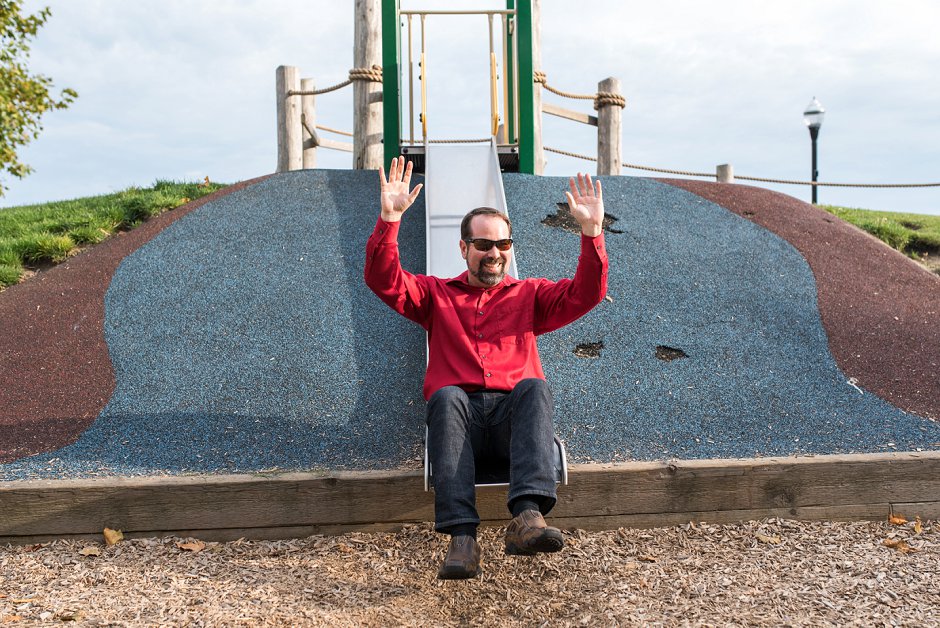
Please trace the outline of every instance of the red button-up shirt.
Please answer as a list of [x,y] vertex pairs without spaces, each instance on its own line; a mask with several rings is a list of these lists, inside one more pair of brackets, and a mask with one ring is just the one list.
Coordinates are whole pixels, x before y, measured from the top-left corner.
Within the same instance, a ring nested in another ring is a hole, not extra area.
[[544,378],[536,344],[536,336],[555,330],[583,316],[601,301],[606,294],[608,263],[603,234],[596,237],[581,236],[581,253],[575,277],[554,282],[546,279],[517,279],[506,275],[500,283],[490,288],[473,287],[467,281],[468,272],[451,279],[411,274],[401,268],[397,240],[400,222],[385,222],[380,218],[366,246],[365,283],[392,309],[422,326],[428,332],[429,356],[423,392],[426,399],[443,386],[456,385],[469,392],[483,389],[510,390],[524,378]]

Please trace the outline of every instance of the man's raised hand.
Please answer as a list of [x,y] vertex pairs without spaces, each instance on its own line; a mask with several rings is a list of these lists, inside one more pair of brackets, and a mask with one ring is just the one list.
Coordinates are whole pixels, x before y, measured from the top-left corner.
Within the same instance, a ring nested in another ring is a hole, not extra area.
[[570,192],[566,192],[567,201],[571,213],[581,226],[583,234],[592,237],[600,235],[603,229],[604,207],[600,180],[592,182],[590,175],[578,173],[577,180],[572,176],[569,180]]
[[380,166],[381,218],[387,222],[396,222],[401,220],[401,216],[412,204],[416,199],[424,184],[417,184],[414,189],[409,191],[410,181],[413,167],[410,161],[406,161],[403,155],[392,159],[387,180],[385,174],[384,167]]

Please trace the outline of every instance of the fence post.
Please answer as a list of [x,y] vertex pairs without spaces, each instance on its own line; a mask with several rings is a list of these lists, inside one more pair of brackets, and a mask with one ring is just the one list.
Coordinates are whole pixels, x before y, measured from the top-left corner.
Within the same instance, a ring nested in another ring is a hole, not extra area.
[[[620,175],[622,162],[621,145],[622,106],[611,102],[605,102],[602,98],[596,105],[598,112],[597,175]],[[610,77],[599,82],[597,92],[604,93],[620,94],[620,81],[616,78]]]
[[[302,130],[303,143],[302,160],[302,165],[304,169],[312,169],[316,167],[316,149],[318,145],[316,130],[315,96],[306,94],[301,97],[301,119],[306,128]],[[306,78],[301,80],[301,91],[308,92],[316,91],[314,79]],[[309,128],[309,133],[305,130]]]
[[721,164],[716,167],[716,178],[718,183],[734,183],[734,178],[733,165],[729,164]]
[[[382,83],[361,79],[353,81],[353,106],[354,114],[353,135],[353,168],[358,169],[377,169],[383,164],[383,118]],[[354,63],[355,68],[370,68],[374,65],[381,67],[383,62],[382,55],[382,10],[381,0],[356,0],[354,27],[355,34]],[[397,143],[399,138],[388,138]]]
[[276,71],[277,125],[278,156],[277,163],[277,172],[283,172],[302,168],[302,140],[300,114],[300,101],[298,96],[288,96],[288,93],[299,89],[299,73],[297,68],[292,66],[279,66]]

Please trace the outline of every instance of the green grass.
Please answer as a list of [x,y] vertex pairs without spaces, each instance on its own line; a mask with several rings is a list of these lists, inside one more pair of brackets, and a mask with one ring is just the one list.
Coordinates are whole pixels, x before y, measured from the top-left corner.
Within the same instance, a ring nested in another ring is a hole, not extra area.
[[877,237],[893,248],[913,258],[919,258],[926,254],[933,256],[940,254],[940,216],[877,211],[822,205],[821,208]]
[[149,188],[132,188],[112,194],[35,205],[19,206],[0,209],[0,289],[18,282],[27,269],[60,263],[84,247],[96,244],[117,232],[132,229],[147,219],[211,193],[226,186],[214,183],[191,183],[158,180]]
[[[117,232],[134,228],[147,219],[225,187],[224,184],[175,182],[158,180],[149,188],[132,188],[113,194],[49,203],[0,209],[0,289],[19,282],[26,269],[60,263],[84,247],[96,244]],[[874,235],[894,248],[914,258],[919,258],[926,254],[940,257],[940,216],[886,212],[822,205],[822,209]]]

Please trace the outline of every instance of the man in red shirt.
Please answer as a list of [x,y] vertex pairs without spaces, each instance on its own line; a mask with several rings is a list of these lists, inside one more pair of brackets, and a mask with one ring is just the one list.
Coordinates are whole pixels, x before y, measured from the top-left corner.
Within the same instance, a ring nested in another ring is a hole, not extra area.
[[397,240],[399,221],[423,188],[421,184],[410,190],[412,164],[401,157],[392,160],[387,180],[381,168],[381,214],[366,247],[365,282],[393,310],[420,324],[428,333],[429,355],[423,393],[427,400],[428,451],[435,478],[435,530],[452,535],[448,552],[437,576],[446,579],[469,578],[479,574],[481,553],[475,533],[480,520],[475,507],[475,463],[488,460],[508,461],[510,468],[509,508],[513,517],[506,530],[505,552],[523,555],[561,550],[564,543],[560,530],[546,525],[543,517],[555,505],[553,399],[543,374],[535,338],[578,319],[599,303],[606,294],[608,265],[602,227],[604,214],[601,183],[581,174],[569,180],[568,206],[582,228],[580,258],[574,278],[555,282],[544,279],[518,279],[505,275],[512,255],[512,227],[508,216],[492,208],[475,208],[462,219],[460,249],[468,270],[454,279],[412,274],[401,268]]

